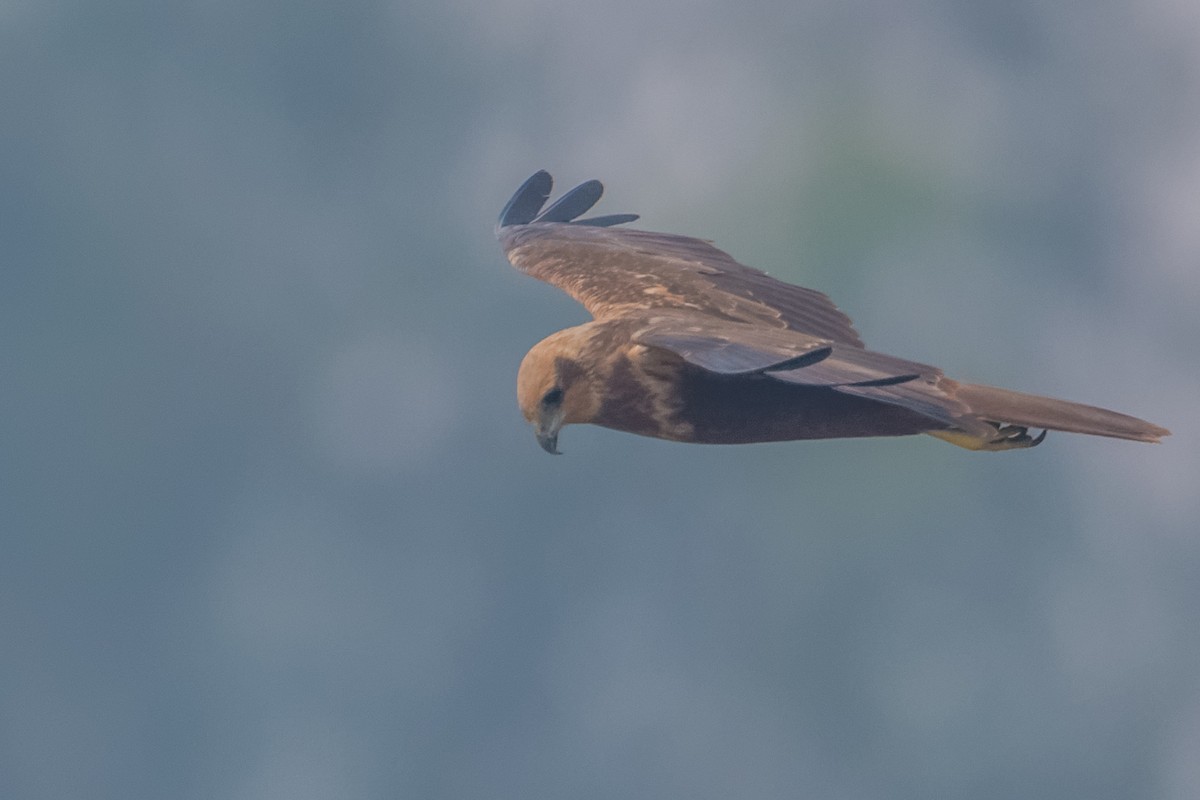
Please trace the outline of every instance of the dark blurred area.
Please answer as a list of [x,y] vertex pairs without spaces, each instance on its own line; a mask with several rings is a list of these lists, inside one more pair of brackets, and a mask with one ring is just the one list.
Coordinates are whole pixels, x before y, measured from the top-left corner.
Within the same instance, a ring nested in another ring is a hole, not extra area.
[[[0,4],[0,532],[0,796],[16,798],[638,797],[721,798],[1192,798],[1200,796],[1200,435],[1195,420],[1200,380],[1200,9],[1182,2],[1107,2],[1087,9],[1039,0],[998,6],[902,2],[540,2],[31,2]],[[1117,408],[1174,430],[1159,447],[1055,434],[1036,451],[973,455],[926,437],[701,448],[585,428],[564,431],[561,459],[543,454],[515,408],[515,367],[537,339],[587,318],[569,298],[510,269],[493,238],[495,216],[522,179],[545,167],[566,187],[596,177],[609,189],[597,212],[640,212],[639,226],[711,238],[741,261],[833,295],[873,348],[941,366],[953,376]]]

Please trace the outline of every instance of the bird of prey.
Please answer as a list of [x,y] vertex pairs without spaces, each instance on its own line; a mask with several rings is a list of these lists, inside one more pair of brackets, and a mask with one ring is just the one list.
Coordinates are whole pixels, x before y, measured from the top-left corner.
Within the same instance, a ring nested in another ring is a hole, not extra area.
[[552,188],[552,176],[539,170],[522,185],[501,212],[496,233],[509,260],[518,270],[554,285],[584,305],[593,321],[554,333],[537,344],[524,356],[517,377],[519,406],[542,448],[556,455],[559,431],[566,424],[589,423],[646,436],[693,443],[743,443],[828,438],[928,434],[968,449],[994,451],[1033,447],[1052,429],[1154,443],[1170,431],[1134,417],[1100,408],[949,379],[940,369],[867,349],[847,316],[823,293],[783,282],[741,264],[706,241],[684,236],[614,227],[638,219],[633,213],[578,219],[600,199],[603,184],[593,179],[575,187],[543,210]]

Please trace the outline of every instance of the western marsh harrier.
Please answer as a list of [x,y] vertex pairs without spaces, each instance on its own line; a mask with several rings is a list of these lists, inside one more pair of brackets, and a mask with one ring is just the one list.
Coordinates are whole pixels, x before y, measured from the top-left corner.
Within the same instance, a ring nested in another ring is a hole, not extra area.
[[1170,431],[1140,419],[1100,408],[952,380],[936,368],[866,349],[850,320],[823,293],[782,282],[741,264],[706,241],[684,236],[612,227],[638,219],[636,214],[620,214],[577,219],[598,201],[604,189],[598,180],[583,182],[543,210],[553,185],[550,174],[539,170],[520,187],[500,215],[497,234],[510,262],[519,270],[554,285],[584,305],[594,320],[547,336],[527,353],[518,370],[518,403],[543,449],[556,454],[560,427],[574,423],[590,423],[642,435],[695,443],[741,443],[843,437],[890,436],[926,433],[972,450],[1004,450],[1036,446],[1050,429],[1155,443]]

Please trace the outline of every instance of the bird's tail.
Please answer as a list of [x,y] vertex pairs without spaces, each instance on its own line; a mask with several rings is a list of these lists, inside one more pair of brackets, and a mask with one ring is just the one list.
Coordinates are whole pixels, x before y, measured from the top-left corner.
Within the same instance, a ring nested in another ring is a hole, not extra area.
[[1158,442],[1161,437],[1169,435],[1169,430],[1132,416],[1092,406],[976,384],[958,383],[954,396],[968,405],[973,416],[1003,425],[1011,425],[1104,436],[1144,442]]

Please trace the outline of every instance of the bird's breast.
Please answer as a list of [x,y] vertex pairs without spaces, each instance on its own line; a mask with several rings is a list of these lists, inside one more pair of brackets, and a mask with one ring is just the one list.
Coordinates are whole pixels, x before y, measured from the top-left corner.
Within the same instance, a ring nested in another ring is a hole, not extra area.
[[691,441],[693,427],[680,417],[682,398],[680,392],[684,363],[674,354],[640,345],[631,345],[615,354],[608,364],[600,410],[594,422],[603,426],[637,434],[679,441]]

